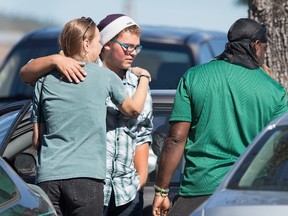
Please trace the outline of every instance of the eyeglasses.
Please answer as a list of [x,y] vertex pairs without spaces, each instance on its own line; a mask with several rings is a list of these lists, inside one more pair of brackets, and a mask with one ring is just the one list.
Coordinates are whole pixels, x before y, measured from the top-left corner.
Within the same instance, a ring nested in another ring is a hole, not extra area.
[[111,41],[120,45],[120,46],[124,48],[126,53],[129,54],[130,54],[135,50],[137,54],[142,50],[142,46],[139,44],[135,46],[131,44],[122,43],[118,41],[115,39],[114,39]]
[[87,17],[81,17],[81,19],[85,19],[85,20],[89,21],[89,23],[85,31],[84,30],[83,38],[83,42],[85,38],[85,35],[88,30],[94,22],[90,17],[85,18]]

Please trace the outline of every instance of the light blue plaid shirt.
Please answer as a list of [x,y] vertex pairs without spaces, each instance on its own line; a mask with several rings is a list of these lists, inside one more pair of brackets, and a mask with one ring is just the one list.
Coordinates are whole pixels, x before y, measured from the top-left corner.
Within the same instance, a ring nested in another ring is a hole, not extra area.
[[[153,127],[152,120],[152,99],[149,90],[145,104],[140,116],[137,118],[129,118],[123,115],[111,101],[109,98],[107,101],[107,145],[106,176],[104,190],[104,205],[108,206],[112,191],[112,187],[115,195],[115,202],[116,206],[121,206],[133,200],[137,193],[139,185],[139,177],[134,166],[134,156],[136,147],[145,143],[152,141],[152,131]],[[138,77],[129,70],[126,72],[126,76],[123,80],[123,83],[130,97],[132,97],[138,84]]]

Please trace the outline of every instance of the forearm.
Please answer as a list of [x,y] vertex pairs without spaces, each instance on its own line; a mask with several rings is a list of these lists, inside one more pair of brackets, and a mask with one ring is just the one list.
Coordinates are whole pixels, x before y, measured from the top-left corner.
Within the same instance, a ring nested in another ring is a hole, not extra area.
[[39,145],[41,137],[42,137],[44,133],[45,125],[43,123],[35,122],[33,124],[33,128],[32,143],[33,141],[32,146],[36,149],[37,149]]
[[190,122],[172,122],[170,128],[169,133],[167,138],[165,138],[164,145],[161,152],[160,161],[158,168],[158,172],[156,184],[159,187],[164,189],[168,189],[170,181],[183,155],[184,149],[186,144],[187,136],[188,136],[191,124]]
[[133,97],[134,98],[127,96],[125,100],[121,105],[117,105],[118,109],[125,115],[134,118],[139,116],[144,106],[146,100],[148,89],[149,80],[146,78],[140,78],[138,87]]
[[134,109],[140,114],[144,106],[146,100],[147,94],[149,88],[149,84],[150,80],[148,78],[144,77],[140,77],[139,79],[139,83],[137,88],[134,94],[132,99],[133,101]]
[[36,150],[39,142],[39,124],[40,123],[36,122],[34,123],[33,124],[33,137],[32,135],[33,146]]
[[44,57],[37,58],[30,61],[25,65],[21,68],[19,75],[22,81],[26,83],[32,83],[36,82],[39,78],[46,74],[50,71],[55,67],[55,58],[57,58],[58,54],[54,54],[56,55],[52,55]]
[[147,181],[148,173],[148,165],[149,147],[149,143],[145,143],[140,146],[137,147],[135,151],[134,161],[134,165],[137,172],[140,178],[140,182],[139,187],[142,191]]
[[150,73],[146,70],[142,68],[138,67],[134,67],[132,68],[131,69],[132,73],[137,74],[135,75],[139,77],[139,81],[138,86],[133,96],[133,101],[136,106],[135,108],[138,110],[139,114],[140,114],[144,106],[146,100],[147,94],[149,87],[149,82],[151,81],[151,77]]
[[169,184],[172,177],[182,157],[184,149],[185,144],[183,145],[184,144],[179,145],[172,137],[168,137],[165,142],[165,144],[162,150],[160,161],[158,168],[158,172],[156,184],[159,187],[165,189],[169,188]]

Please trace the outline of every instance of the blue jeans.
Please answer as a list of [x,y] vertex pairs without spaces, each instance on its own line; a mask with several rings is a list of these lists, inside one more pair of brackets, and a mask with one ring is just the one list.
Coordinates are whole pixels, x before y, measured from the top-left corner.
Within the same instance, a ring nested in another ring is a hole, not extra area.
[[104,215],[107,216],[142,216],[143,214],[143,204],[144,206],[143,192],[139,191],[137,193],[135,199],[128,203],[124,205],[120,206],[116,206],[115,203],[115,197],[113,191],[112,192],[110,200],[109,205],[104,207]]
[[88,178],[76,178],[74,179],[57,180],[42,182],[38,184],[47,194],[55,208],[58,216],[99,216],[103,215],[103,202],[104,198],[103,191],[103,187],[104,185],[103,180],[92,179]]

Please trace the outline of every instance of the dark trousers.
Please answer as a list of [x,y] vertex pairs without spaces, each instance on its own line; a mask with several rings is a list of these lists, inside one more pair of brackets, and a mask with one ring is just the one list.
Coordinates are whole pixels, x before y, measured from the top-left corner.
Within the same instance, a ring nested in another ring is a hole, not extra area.
[[92,179],[88,178],[74,178],[76,179],[71,179],[50,181],[42,182],[38,184],[47,194],[55,208],[58,216],[99,216],[103,215],[103,202],[104,198],[103,191],[103,180]]
[[188,197],[184,197],[178,196],[175,200],[170,211],[169,210],[168,216],[188,216],[205,201],[211,196],[209,195],[207,196]]
[[142,216],[143,214],[143,206],[144,204],[143,193],[144,192],[138,191],[136,196],[135,199],[128,203],[124,205],[120,206],[116,206],[115,203],[115,198],[113,190],[111,196],[110,200],[109,205],[105,207],[104,214],[106,216]]

